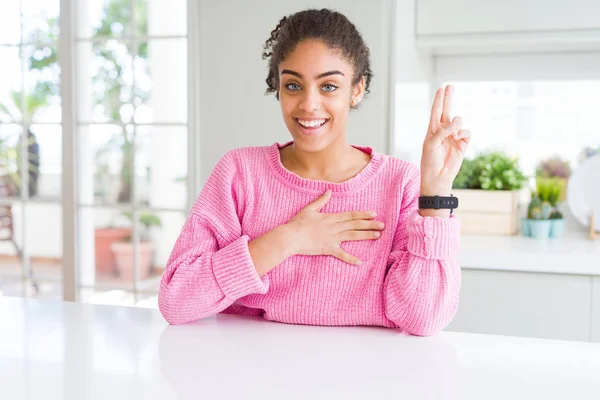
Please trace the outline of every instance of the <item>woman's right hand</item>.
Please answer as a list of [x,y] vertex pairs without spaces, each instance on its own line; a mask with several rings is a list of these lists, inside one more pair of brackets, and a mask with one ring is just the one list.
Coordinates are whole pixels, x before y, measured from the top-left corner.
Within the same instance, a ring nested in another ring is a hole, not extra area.
[[293,253],[301,255],[330,255],[348,263],[359,265],[363,262],[356,257],[347,253],[341,249],[340,244],[345,241],[371,240],[378,239],[384,227],[384,223],[373,220],[377,213],[370,211],[355,211],[331,214],[319,213],[331,198],[331,193],[329,189],[326,193],[304,208],[286,224],[292,233]]

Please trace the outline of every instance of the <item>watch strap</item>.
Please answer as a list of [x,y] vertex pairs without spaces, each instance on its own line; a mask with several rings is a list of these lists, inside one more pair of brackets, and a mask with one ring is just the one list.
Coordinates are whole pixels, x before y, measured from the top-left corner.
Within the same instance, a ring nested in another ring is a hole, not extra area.
[[450,197],[444,196],[439,196],[419,196],[418,205],[420,209],[448,209],[452,210],[458,208],[459,203],[457,198],[450,194]]

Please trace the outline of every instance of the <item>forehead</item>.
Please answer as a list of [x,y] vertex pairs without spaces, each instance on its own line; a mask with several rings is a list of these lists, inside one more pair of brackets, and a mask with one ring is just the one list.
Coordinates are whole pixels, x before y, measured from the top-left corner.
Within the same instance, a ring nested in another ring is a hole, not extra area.
[[286,69],[292,70],[301,74],[307,79],[311,79],[321,73],[333,70],[338,70],[344,73],[347,78],[351,76],[352,67],[348,61],[343,57],[341,51],[336,49],[332,49],[323,42],[318,40],[306,40],[299,43],[287,56],[279,65],[279,71]]

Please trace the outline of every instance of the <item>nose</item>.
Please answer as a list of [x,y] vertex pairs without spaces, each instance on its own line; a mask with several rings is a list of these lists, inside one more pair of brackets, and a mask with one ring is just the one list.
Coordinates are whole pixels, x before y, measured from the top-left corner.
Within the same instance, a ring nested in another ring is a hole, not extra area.
[[320,109],[320,95],[317,90],[309,89],[305,91],[303,97],[299,105],[300,109],[306,112],[311,112]]

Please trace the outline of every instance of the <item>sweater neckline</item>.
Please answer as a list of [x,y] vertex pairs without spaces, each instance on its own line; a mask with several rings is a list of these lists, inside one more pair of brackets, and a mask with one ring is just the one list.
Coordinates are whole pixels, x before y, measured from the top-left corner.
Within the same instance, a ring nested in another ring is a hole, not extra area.
[[276,174],[286,182],[298,188],[314,192],[323,192],[328,189],[335,193],[348,192],[352,192],[364,186],[372,178],[383,162],[383,156],[372,148],[368,146],[364,146],[352,145],[352,147],[362,151],[371,156],[369,163],[355,176],[345,181],[339,183],[303,178],[284,167],[281,161],[281,156],[279,150],[292,144],[293,140],[283,144],[276,142],[273,145],[266,147],[266,154],[270,165]]

